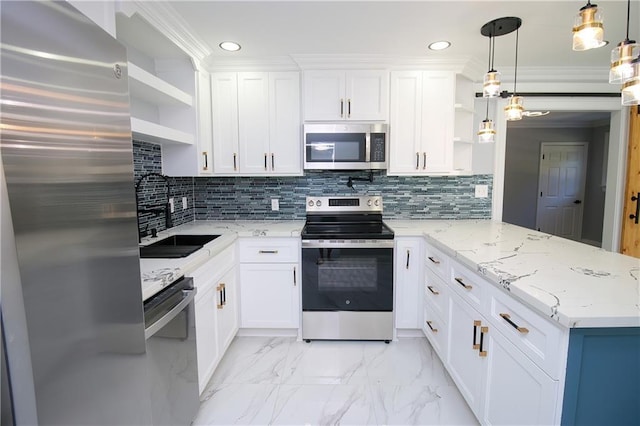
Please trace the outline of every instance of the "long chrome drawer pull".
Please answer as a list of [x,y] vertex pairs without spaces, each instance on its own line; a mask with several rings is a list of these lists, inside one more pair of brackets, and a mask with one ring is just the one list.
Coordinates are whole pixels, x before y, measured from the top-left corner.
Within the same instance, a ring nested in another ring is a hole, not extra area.
[[473,326],[473,345],[472,347],[474,350],[479,349],[480,345],[476,343],[477,327],[480,327],[481,325],[481,321],[477,320],[475,320]]
[[439,330],[435,328],[431,325],[432,323],[432,321],[426,321],[426,323],[430,329],[431,329],[433,333],[437,333],[438,331]]
[[439,264],[441,263],[440,261],[433,258],[433,257],[430,256],[427,258],[435,264]]
[[219,285],[217,287],[216,285],[216,290],[218,293],[219,301],[220,302],[216,305],[217,309],[221,309],[224,307],[222,291],[222,287]]
[[519,326],[510,319],[510,315],[505,313],[500,313],[499,315],[507,322],[518,331],[521,333],[525,334],[529,332],[527,328]]
[[457,277],[453,279],[465,288],[465,289],[470,290],[472,289],[472,286],[464,283],[462,279],[463,278],[457,278]]
[[480,332],[481,330],[480,339],[479,356],[482,357],[486,357],[488,352],[483,350],[484,338],[484,334],[488,333],[488,327],[481,327]]
[[278,250],[259,250],[259,254],[277,254],[278,252]]
[[435,291],[433,286],[427,286],[427,287],[431,292],[432,293],[435,295],[439,295],[440,294],[436,289]]

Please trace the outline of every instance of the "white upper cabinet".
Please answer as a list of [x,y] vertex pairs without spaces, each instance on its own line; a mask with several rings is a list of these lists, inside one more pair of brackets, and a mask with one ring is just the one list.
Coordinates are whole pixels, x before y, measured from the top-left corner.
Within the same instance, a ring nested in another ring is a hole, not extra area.
[[455,86],[455,74],[451,72],[429,71],[400,71],[391,73],[390,159],[388,175],[413,175],[446,174],[452,171]]
[[304,121],[311,121],[368,120],[383,121],[388,120],[388,99],[389,73],[384,70],[353,70],[347,71],[334,70],[304,71]]
[[237,94],[238,86],[236,73],[228,72],[223,73],[212,73],[211,78],[212,113],[212,130],[213,134],[214,170],[215,174],[239,174],[239,169],[238,157],[239,149],[238,120],[238,98]]
[[241,72],[239,73],[212,73],[212,113],[214,148],[214,173],[224,175],[302,175],[299,72]]
[[474,112],[473,107],[473,82],[462,75],[446,71],[399,71],[391,73],[390,128],[390,152],[389,175],[421,175],[470,174],[472,170],[473,127]]

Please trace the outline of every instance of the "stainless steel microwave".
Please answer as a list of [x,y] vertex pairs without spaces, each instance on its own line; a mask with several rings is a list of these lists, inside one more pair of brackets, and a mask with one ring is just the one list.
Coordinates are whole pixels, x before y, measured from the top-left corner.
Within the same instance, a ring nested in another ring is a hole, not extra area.
[[388,156],[388,124],[380,123],[373,124],[353,123],[339,123],[304,124],[304,170],[359,170],[386,169]]

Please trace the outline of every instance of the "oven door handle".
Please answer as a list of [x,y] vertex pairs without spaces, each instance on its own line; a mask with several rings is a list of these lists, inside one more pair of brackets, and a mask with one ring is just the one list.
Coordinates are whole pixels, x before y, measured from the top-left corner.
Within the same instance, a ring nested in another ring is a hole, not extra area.
[[196,291],[194,288],[189,290],[182,290],[183,297],[179,303],[178,303],[168,312],[161,318],[155,322],[145,329],[145,340],[149,339],[172,320],[190,303],[194,300]]
[[303,239],[301,243],[301,248],[374,248],[372,249],[381,248],[394,248],[394,240],[305,240]]

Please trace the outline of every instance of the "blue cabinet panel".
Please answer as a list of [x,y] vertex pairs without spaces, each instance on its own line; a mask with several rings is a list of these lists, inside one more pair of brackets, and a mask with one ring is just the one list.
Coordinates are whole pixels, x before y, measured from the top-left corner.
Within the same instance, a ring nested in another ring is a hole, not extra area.
[[630,328],[598,328],[572,329],[570,335],[562,418],[562,425],[640,425],[640,327]]

